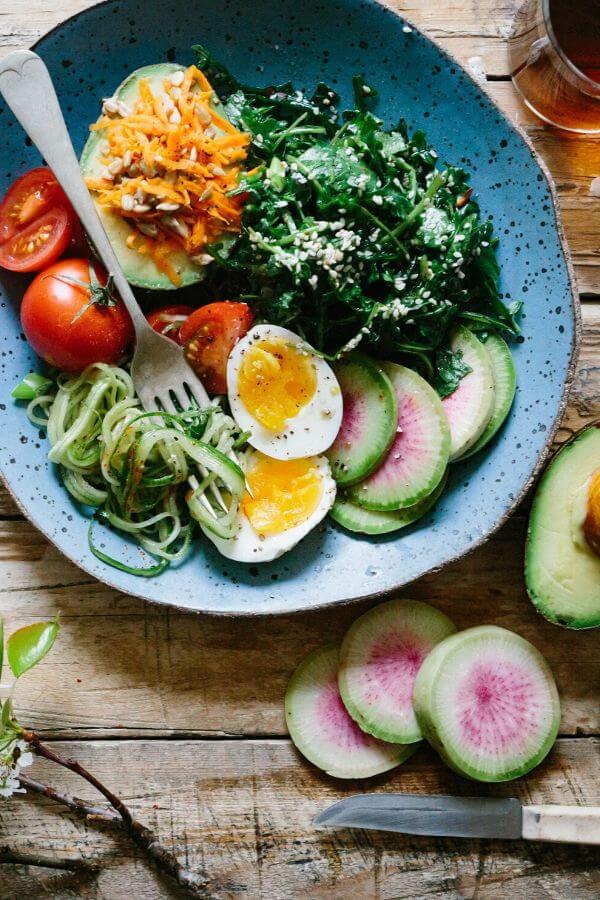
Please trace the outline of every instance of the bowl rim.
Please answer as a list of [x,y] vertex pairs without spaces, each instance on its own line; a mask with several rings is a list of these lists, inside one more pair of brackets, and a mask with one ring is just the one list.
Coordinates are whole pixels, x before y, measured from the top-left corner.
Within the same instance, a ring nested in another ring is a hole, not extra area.
[[[550,454],[551,448],[565,412],[571,387],[574,379],[582,341],[581,303],[574,268],[563,225],[556,186],[549,169],[523,127],[510,119],[481,83],[455,55],[442,46],[437,39],[429,35],[398,10],[390,5],[391,0],[365,0],[369,5],[377,7],[399,19],[425,40],[433,45],[444,58],[458,68],[483,94],[511,131],[521,139],[543,175],[550,194],[558,237],[567,272],[571,297],[571,309],[573,333],[567,370],[555,417],[546,434],[546,439],[529,477],[494,526],[463,551],[456,553],[440,564],[432,566],[410,581],[386,589],[348,598],[319,602],[309,605],[286,608],[276,605],[258,609],[200,609],[183,606],[172,601],[149,598],[141,592],[124,588],[110,580],[110,573],[102,577],[60,547],[59,552],[96,582],[102,583],[113,590],[144,601],[158,607],[172,608],[187,613],[225,618],[235,617],[248,619],[266,617],[299,615],[366,601],[380,602],[390,598],[423,577],[436,574],[448,566],[468,556],[482,546],[504,526],[535,483]],[[30,47],[35,50],[49,37],[69,23],[86,16],[100,7],[113,5],[120,0],[103,0],[64,19],[39,37]],[[0,468],[0,476],[13,501],[24,517],[36,527],[51,544],[56,545],[44,526],[35,516],[30,514],[14,493],[4,471]]]

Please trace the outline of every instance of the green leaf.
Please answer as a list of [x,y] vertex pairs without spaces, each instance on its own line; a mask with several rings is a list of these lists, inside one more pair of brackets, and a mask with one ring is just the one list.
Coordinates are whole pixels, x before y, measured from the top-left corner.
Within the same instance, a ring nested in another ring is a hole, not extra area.
[[11,395],[14,399],[29,401],[42,394],[47,392],[51,388],[53,384],[52,380],[36,373],[30,373],[12,390]]
[[4,624],[2,619],[0,617],[0,679],[2,673],[4,654]]
[[5,702],[2,708],[2,713],[0,719],[0,725],[3,732],[6,730],[11,721],[13,717],[13,710],[12,701],[10,697],[8,697]]
[[281,192],[285,185],[285,174],[286,168],[283,162],[278,157],[273,157],[267,169],[267,176],[270,180],[272,186],[277,192]]
[[436,363],[437,369],[434,381],[434,385],[438,393],[442,399],[448,396],[454,392],[462,379],[473,370],[463,360],[463,354],[460,350],[455,353],[446,349],[442,349],[437,352],[436,357]]
[[53,621],[38,623],[23,627],[11,635],[6,642],[7,656],[9,664],[15,678],[19,677],[41,661],[52,647],[58,633],[59,627],[58,618]]

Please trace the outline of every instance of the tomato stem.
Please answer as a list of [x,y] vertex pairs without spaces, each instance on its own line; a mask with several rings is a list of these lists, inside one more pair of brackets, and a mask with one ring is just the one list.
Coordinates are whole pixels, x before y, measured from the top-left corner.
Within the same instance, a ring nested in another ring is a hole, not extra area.
[[47,276],[63,282],[81,287],[89,294],[89,300],[84,306],[74,317],[71,322],[72,325],[80,318],[94,305],[106,308],[116,307],[117,303],[117,299],[114,292],[114,277],[110,274],[108,275],[106,285],[102,286],[99,281],[92,263],[89,263],[89,283],[81,279],[74,278],[66,275],[53,275]]

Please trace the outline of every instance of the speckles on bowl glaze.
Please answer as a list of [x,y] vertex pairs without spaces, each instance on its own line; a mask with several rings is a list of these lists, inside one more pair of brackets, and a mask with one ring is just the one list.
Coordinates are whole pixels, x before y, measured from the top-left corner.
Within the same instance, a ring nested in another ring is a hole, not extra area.
[[[513,345],[520,383],[512,415],[489,450],[452,469],[448,488],[435,510],[423,521],[396,535],[362,541],[333,526],[317,530],[283,559],[260,567],[225,564],[211,545],[198,543],[198,555],[154,580],[137,579],[101,564],[88,553],[86,520],[62,488],[57,471],[46,462],[47,445],[26,422],[24,408],[8,401],[0,406],[0,465],[14,493],[33,521],[72,559],[119,590],[191,608],[239,614],[299,609],[387,590],[413,579],[471,548],[492,530],[518,498],[552,432],[561,401],[574,339],[574,322],[569,277],[555,222],[551,192],[530,149],[459,66],[391,11],[368,0],[268,0],[204,0],[200,25],[197,6],[188,0],[165,0],[115,0],[88,9],[44,37],[38,47],[55,79],[74,142],[81,149],[90,123],[98,114],[100,98],[115,87],[131,69],[161,60],[191,62],[190,44],[201,42],[245,80],[267,84],[289,79],[306,88],[324,79],[336,86],[346,104],[351,103],[351,76],[359,72],[380,91],[379,111],[389,124],[404,116],[412,128],[424,127],[440,158],[467,166],[484,215],[491,217],[500,240],[501,288],[505,300],[526,300],[523,339]],[[27,280],[4,272],[0,274],[0,365],[5,393],[37,364],[20,333],[17,308]],[[0,188],[3,192],[16,175],[41,161],[0,101]],[[107,551],[140,564],[140,551],[104,529],[98,534]]]

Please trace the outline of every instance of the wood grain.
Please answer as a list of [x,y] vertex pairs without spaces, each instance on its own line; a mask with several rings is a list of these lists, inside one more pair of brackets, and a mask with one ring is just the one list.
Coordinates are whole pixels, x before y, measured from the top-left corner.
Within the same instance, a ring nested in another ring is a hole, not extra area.
[[[45,733],[64,752],[77,757],[124,797],[192,867],[207,866],[214,879],[213,897],[291,900],[298,898],[418,900],[435,896],[450,900],[592,900],[600,895],[596,849],[561,845],[431,840],[363,832],[315,832],[310,823],[316,811],[346,794],[368,789],[515,796],[532,803],[599,804],[600,773],[598,687],[600,680],[597,634],[568,632],[542,620],[527,601],[522,582],[523,515],[517,516],[486,546],[439,575],[422,579],[405,593],[432,602],[452,616],[460,627],[492,621],[518,631],[541,649],[555,672],[563,700],[562,737],[546,762],[526,778],[509,785],[487,787],[466,782],[442,766],[431,751],[423,749],[395,773],[368,783],[340,785],[302,762],[285,737],[282,698],[288,676],[304,652],[326,640],[337,639],[367,604],[271,620],[247,621],[223,620],[151,606],[97,584],[66,560],[21,516],[4,489],[0,489],[0,607],[8,629],[61,612],[63,626],[56,652],[22,681],[16,699],[23,721]],[[582,295],[600,298],[600,200],[590,195],[591,180],[600,174],[599,142],[567,137],[545,126],[523,108],[510,83],[506,40],[517,0],[390,0],[390,4],[405,14],[468,67],[477,56],[488,75],[487,90],[505,112],[525,130],[553,173]],[[88,827],[46,801],[27,797],[0,804],[0,834],[16,850],[35,849],[61,858],[99,861],[99,874],[81,879],[21,868],[0,866],[0,897],[5,900],[40,897],[155,900],[182,897],[157,877],[125,839]],[[600,414],[600,301],[583,305],[584,340],[579,365],[559,441]],[[93,4],[93,0],[0,0],[0,56],[29,44],[60,21]],[[37,762],[32,773],[91,800],[97,799],[67,773]]]
[[[395,772],[370,782],[337,783],[301,762],[288,741],[142,741],[58,743],[61,752],[74,756],[123,796],[139,819],[148,821],[166,844],[171,846],[192,868],[206,867],[212,878],[212,898],[250,897],[259,900],[290,900],[294,898],[362,898],[408,900],[427,897],[529,900],[560,898],[591,900],[600,892],[596,848],[535,843],[430,839],[361,831],[316,831],[310,824],[318,811],[346,795],[369,789],[468,795],[517,796],[526,802],[590,805],[600,802],[600,756],[595,739],[562,739],[536,773],[510,785],[482,786],[464,780],[441,765],[431,751],[422,749]],[[78,896],[93,898],[163,898],[180,896],[159,881],[122,838],[78,822],[48,801],[26,796],[0,806],[0,827],[15,836],[13,849],[41,848],[59,857],[93,859],[101,865],[98,878],[78,885]],[[16,878],[5,869],[0,870],[0,895],[5,900],[22,900],[24,887],[28,898],[44,896],[31,871]],[[35,776],[92,801],[98,799],[70,774],[42,761],[35,764]],[[72,878],[62,878],[62,885],[77,888]],[[58,897],[70,897],[63,886]]]
[[[163,735],[285,735],[282,702],[288,677],[305,652],[325,642],[340,639],[349,625],[369,604],[356,604],[300,615],[254,620],[227,620],[158,607],[116,593],[95,582],[81,583],[78,572],[26,522],[4,524],[0,545],[10,564],[3,567],[19,584],[2,595],[7,606],[6,626],[9,630],[27,622],[61,613],[62,629],[57,650],[21,682],[17,699],[20,716],[29,726],[54,736]],[[563,706],[562,734],[588,734],[600,732],[597,692],[600,676],[597,633],[566,631],[548,623],[537,614],[525,596],[522,577],[523,519],[513,519],[492,541],[439,576],[427,576],[406,590],[403,595],[430,601],[451,616],[460,628],[491,622],[516,631],[534,643],[546,657],[557,679]]]

